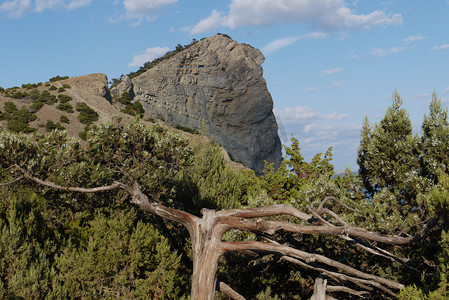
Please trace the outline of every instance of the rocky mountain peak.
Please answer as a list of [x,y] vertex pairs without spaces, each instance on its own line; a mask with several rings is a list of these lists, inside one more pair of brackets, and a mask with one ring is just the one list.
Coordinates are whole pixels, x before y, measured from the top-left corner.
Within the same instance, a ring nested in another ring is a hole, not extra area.
[[260,51],[246,44],[240,44],[227,36],[220,34],[209,38],[203,39],[131,80],[124,78],[117,88],[131,93],[134,95],[134,101],[140,101],[149,116],[164,120],[173,126],[181,126],[201,130],[204,125],[208,135],[212,137],[228,151],[235,161],[239,161],[259,173],[263,170],[265,160],[278,166],[281,161],[281,143],[277,133],[278,128],[273,111],[273,102],[264,79],[262,65],[264,57]]

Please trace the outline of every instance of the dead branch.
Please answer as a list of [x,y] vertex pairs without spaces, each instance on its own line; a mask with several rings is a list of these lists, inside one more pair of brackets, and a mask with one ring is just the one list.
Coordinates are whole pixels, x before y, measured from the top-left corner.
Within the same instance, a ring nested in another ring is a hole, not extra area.
[[[396,294],[392,291],[404,288],[402,284],[363,272],[344,264],[321,255],[310,253],[283,245],[269,239],[269,242],[248,241],[244,242],[222,242],[221,238],[226,231],[234,229],[271,235],[280,230],[293,233],[308,234],[332,234],[354,243],[373,254],[400,260],[388,252],[359,240],[360,239],[388,244],[401,245],[414,242],[427,232],[436,222],[436,218],[431,220],[427,224],[417,235],[405,237],[397,236],[386,236],[357,227],[350,226],[334,212],[324,207],[328,201],[333,200],[345,208],[351,209],[334,197],[326,197],[316,210],[309,206],[310,215],[290,206],[281,204],[249,209],[235,209],[218,211],[202,209],[203,218],[200,218],[181,210],[170,208],[149,199],[141,190],[137,181],[131,186],[118,182],[105,186],[92,188],[66,187],[32,176],[19,166],[14,165],[23,175],[10,182],[1,185],[11,184],[23,179],[29,180],[39,185],[58,190],[70,192],[93,193],[108,191],[119,189],[123,190],[131,196],[131,203],[138,205],[140,209],[168,220],[183,224],[188,230],[192,240],[194,263],[194,270],[192,288],[192,299],[211,299],[216,284],[219,290],[236,299],[245,299],[224,283],[218,283],[209,276],[215,276],[219,258],[223,252],[236,251],[247,253],[268,253],[276,255],[287,261],[297,264],[303,267],[318,271],[338,281],[351,282],[365,291],[355,291],[345,287],[329,287],[329,291],[333,289],[356,295],[361,295],[376,288],[392,295]],[[280,216],[281,215],[294,217],[301,221],[313,225],[296,224],[289,222],[277,220],[265,220],[264,217]],[[337,222],[338,226],[322,218],[322,214],[327,214]]]
[[227,295],[233,299],[238,300],[245,300],[245,298],[237,292],[230,287],[230,286],[223,282],[217,280],[216,288],[218,292],[220,292]]
[[6,186],[11,185],[23,179],[24,177],[25,176],[21,176],[9,182],[5,183],[0,183],[0,187],[2,187]]

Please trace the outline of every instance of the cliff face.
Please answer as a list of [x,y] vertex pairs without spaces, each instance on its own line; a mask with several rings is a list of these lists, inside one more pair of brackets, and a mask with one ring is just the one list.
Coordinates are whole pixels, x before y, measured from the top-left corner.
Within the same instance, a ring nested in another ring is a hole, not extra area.
[[261,65],[265,59],[260,51],[248,45],[240,44],[225,36],[217,35],[200,41],[169,59],[160,63],[151,69],[129,82],[129,78],[125,78],[122,88],[135,94],[134,100],[139,100],[149,115],[164,120],[173,126],[178,125],[201,130],[203,121],[208,134],[218,142],[238,161],[260,173],[263,169],[265,160],[278,166],[281,161],[281,143],[277,133],[278,128],[273,111],[273,102],[265,82]]

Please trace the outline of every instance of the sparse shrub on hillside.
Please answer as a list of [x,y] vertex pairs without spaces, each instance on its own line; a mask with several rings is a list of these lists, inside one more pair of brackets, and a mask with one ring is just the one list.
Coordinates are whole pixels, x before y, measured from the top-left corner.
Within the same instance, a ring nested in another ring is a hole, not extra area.
[[132,100],[130,94],[126,91],[122,93],[121,97],[116,100],[121,103],[126,105],[130,104]]
[[5,96],[10,97],[8,98],[18,99],[22,99],[28,97],[28,93],[17,90],[20,88],[16,87],[13,87],[15,88],[9,88],[5,90]]
[[49,88],[50,91],[56,90],[58,89],[54,86],[52,84]]
[[33,84],[30,83],[26,84],[22,84],[22,88],[30,89],[37,88],[39,85],[35,83]]
[[178,124],[175,128],[189,133],[194,134],[199,134],[199,131],[196,129],[194,129],[187,127],[182,126]]
[[60,89],[59,87],[57,91],[60,93],[65,91],[65,88],[64,87],[60,87]]
[[28,97],[32,100],[37,100],[39,98],[40,94],[38,90],[36,89],[38,88],[33,88],[29,94]]
[[68,125],[69,121],[69,120],[67,116],[63,115],[61,115],[60,118],[60,122],[63,123],[67,123]]
[[5,102],[4,107],[5,111],[8,113],[12,114],[13,112],[17,110],[17,106],[12,102]]
[[61,130],[65,130],[65,129],[62,125],[58,123],[54,123],[53,121],[49,120],[47,120],[47,122],[45,126],[46,127],[46,131],[49,132],[50,132],[55,129]]
[[44,87],[45,86],[48,87],[52,85],[49,83],[45,83]]
[[77,102],[76,110],[80,112],[78,116],[79,121],[83,124],[87,125],[91,125],[93,123],[98,120],[99,116],[97,112],[93,109],[83,102],[79,102],[78,104]]
[[8,121],[8,129],[14,132],[20,132],[27,133],[35,131],[37,129],[29,127],[29,122],[36,120],[37,116],[29,111],[28,109],[24,108],[20,109],[22,110],[17,110],[13,111],[9,120]]
[[3,92],[6,90],[4,88],[0,86],[0,92],[4,93]]
[[[129,73],[128,75],[130,79],[132,79],[142,74],[148,70],[152,68],[161,62],[162,62],[172,57],[178,53],[192,46],[198,42],[196,39],[192,39],[192,41],[190,44],[182,46],[181,44],[178,44],[175,50],[171,51],[169,51],[161,57],[157,58],[150,62],[146,62],[138,71]],[[113,79],[114,84],[111,87],[121,81]]]
[[127,92],[123,92],[120,98],[116,100],[121,103],[126,105],[125,109],[121,109],[121,112],[124,113],[129,114],[133,116],[138,116],[142,118],[144,113],[144,109],[139,101],[135,101],[133,104],[131,95]]
[[42,102],[35,102],[29,106],[29,108],[30,112],[35,113],[41,109],[44,105],[44,103]]
[[50,82],[54,82],[66,79],[69,79],[69,76],[60,76],[58,75],[49,79]]
[[87,134],[90,129],[90,127],[91,126],[87,125],[85,126],[83,131],[79,133],[79,137],[84,140],[87,140]]
[[60,103],[65,103],[72,100],[72,97],[69,96],[64,94],[59,94],[58,97],[57,97]]
[[48,105],[51,105],[57,102],[57,100],[56,96],[52,95],[49,91],[43,91],[40,95],[37,100],[40,102],[44,103]]
[[72,88],[71,87],[71,86],[67,84],[63,84],[63,86],[61,87],[68,89]]
[[69,103],[62,103],[58,105],[57,104],[56,109],[64,111],[68,113],[74,113],[73,106]]

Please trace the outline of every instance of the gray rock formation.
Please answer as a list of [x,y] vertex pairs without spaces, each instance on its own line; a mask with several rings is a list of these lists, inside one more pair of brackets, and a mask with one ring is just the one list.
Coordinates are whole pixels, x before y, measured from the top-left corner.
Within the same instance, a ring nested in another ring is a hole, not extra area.
[[114,97],[120,97],[124,92],[128,92],[132,97],[133,95],[133,85],[131,80],[128,75],[124,75],[121,79],[120,83],[116,86],[112,88],[111,89],[111,95]]
[[264,57],[260,51],[246,44],[240,44],[226,36],[217,35],[202,40],[133,79],[132,83],[135,100],[139,100],[149,115],[164,120],[173,126],[178,125],[201,130],[203,121],[209,135],[224,147],[233,158],[259,173],[264,169],[264,159],[278,167],[281,161],[281,144],[278,134],[278,128],[273,111],[273,102],[264,79],[262,65]]

